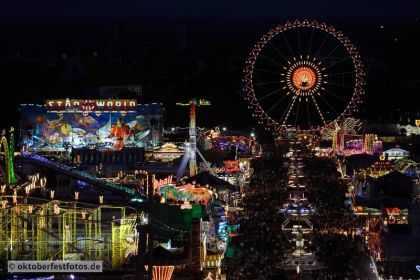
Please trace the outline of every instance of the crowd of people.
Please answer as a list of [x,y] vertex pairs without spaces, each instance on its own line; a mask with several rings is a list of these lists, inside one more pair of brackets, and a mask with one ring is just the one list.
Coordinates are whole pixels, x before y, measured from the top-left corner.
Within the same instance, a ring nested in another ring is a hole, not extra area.
[[[287,279],[287,274],[279,270],[279,265],[286,257],[293,245],[288,239],[287,233],[281,231],[281,226],[285,218],[281,210],[288,197],[287,180],[287,167],[285,158],[276,156],[255,159],[252,164],[254,171],[249,186],[244,189],[243,210],[230,216],[230,223],[240,225],[238,233],[232,240],[230,246],[234,249],[235,255],[227,260],[227,279]],[[341,180],[333,160],[310,157],[304,159],[304,171],[308,180],[308,198],[315,210],[310,219],[314,226],[314,231],[310,238],[310,244],[308,249],[315,253],[317,260],[323,268],[317,277],[324,277],[319,279],[357,279],[361,277],[355,269],[368,254],[362,237],[358,235],[358,229],[363,226],[364,221],[351,213],[351,209],[343,203],[346,199],[347,184]]]
[[239,280],[246,279],[266,280],[271,279],[282,279],[278,271],[277,266],[285,256],[285,252],[289,244],[286,238],[281,231],[281,226],[284,218],[280,211],[282,206],[281,202],[287,200],[287,190],[285,180],[287,171],[283,166],[284,159],[276,157],[254,159],[252,165],[254,171],[249,185],[244,191],[243,203],[244,209],[236,214],[230,217],[230,223],[240,224],[238,235],[232,239],[230,246],[234,247],[235,253],[234,257],[228,260],[227,275],[227,279]]
[[314,250],[318,259],[325,267],[324,271],[327,277],[334,279],[360,279],[361,276],[355,268],[368,253],[362,236],[358,235],[358,229],[362,228],[365,222],[363,218],[353,214],[352,210],[343,202],[346,200],[347,186],[346,182],[341,179],[334,162],[332,159],[311,157],[305,159],[305,172],[309,180],[309,200],[313,202],[316,212],[310,217],[314,227],[313,240]]

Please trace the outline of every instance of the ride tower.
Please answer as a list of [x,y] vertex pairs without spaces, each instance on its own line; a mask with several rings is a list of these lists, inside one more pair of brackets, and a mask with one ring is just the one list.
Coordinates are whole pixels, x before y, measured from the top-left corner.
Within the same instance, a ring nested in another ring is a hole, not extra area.
[[316,259],[315,255],[309,250],[307,245],[310,241],[310,236],[313,230],[313,225],[310,220],[310,216],[315,211],[306,196],[307,188],[305,176],[303,168],[301,143],[296,138],[292,140],[288,155],[289,159],[289,166],[287,186],[289,193],[289,197],[288,202],[284,204],[282,212],[286,215],[286,219],[282,225],[282,230],[288,234],[290,240],[293,244],[293,250],[289,252],[288,257],[278,266],[282,270],[291,271],[295,270],[298,274],[305,271],[311,271],[320,269],[322,267]]
[[177,172],[176,181],[180,180],[184,173],[187,163],[189,163],[189,175],[192,176],[196,175],[197,171],[197,167],[196,154],[198,153],[207,166],[208,164],[201,154],[197,148],[197,139],[196,116],[196,106],[209,106],[211,105],[210,101],[202,99],[191,98],[188,103],[176,103],[176,105],[181,106],[189,106],[190,110],[189,138],[189,141],[184,143],[185,152],[181,163],[179,167]]

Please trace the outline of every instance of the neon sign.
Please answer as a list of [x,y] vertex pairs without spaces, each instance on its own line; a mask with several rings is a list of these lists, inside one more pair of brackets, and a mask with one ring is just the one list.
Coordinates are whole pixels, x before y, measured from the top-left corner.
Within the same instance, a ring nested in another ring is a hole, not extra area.
[[162,186],[166,186],[167,185],[172,184],[173,180],[173,175],[169,175],[167,178],[158,180],[156,179],[154,179],[153,183],[153,187],[156,189],[158,189],[162,187]]
[[45,104],[48,111],[59,111],[82,112],[90,112],[123,111],[137,111],[137,101],[133,99],[99,99],[95,100],[87,99],[86,100],[72,99],[65,99],[47,100]]
[[416,268],[419,273],[420,271],[420,265],[416,265]]
[[228,161],[224,161],[225,167],[226,174],[227,173],[231,173],[236,172],[240,170],[239,165],[239,160],[226,160]]

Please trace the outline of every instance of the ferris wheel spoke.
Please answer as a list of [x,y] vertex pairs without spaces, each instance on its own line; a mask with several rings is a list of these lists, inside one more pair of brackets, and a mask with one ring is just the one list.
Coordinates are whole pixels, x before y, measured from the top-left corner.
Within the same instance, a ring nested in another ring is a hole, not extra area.
[[309,58],[309,54],[311,53],[312,42],[313,36],[314,28],[311,28],[311,33],[310,37],[308,50],[307,57],[308,58]]
[[321,63],[331,56],[331,55],[342,45],[338,44],[324,57],[323,57],[321,61],[320,61]]
[[294,125],[296,127],[298,117],[300,105],[302,103],[300,102],[301,98],[300,97],[297,105],[295,120]]
[[270,62],[282,68],[282,70],[284,66],[278,63],[272,59],[261,54],[260,55],[261,57]]
[[286,110],[284,111],[282,116],[280,120],[283,124],[285,124],[288,118],[293,107],[297,97],[295,96],[297,95],[294,95]]
[[311,97],[315,105],[317,111],[320,116],[322,121],[325,126],[326,123],[324,117],[322,114],[322,113],[314,97],[314,95],[311,95]]
[[244,70],[245,76],[244,80],[246,84],[245,90],[249,98],[245,99],[254,106],[256,101],[259,109],[256,113],[264,120],[269,119],[269,121],[263,121],[267,129],[274,131],[285,124],[298,126],[304,129],[316,126],[324,126],[331,119],[342,114],[342,110],[346,110],[351,102],[353,92],[363,85],[360,77],[364,71],[356,65],[359,54],[350,45],[348,39],[333,27],[323,23],[312,22],[312,23],[296,21],[288,24],[283,28],[270,29],[267,34],[263,35],[258,43],[251,53]]
[[[282,90],[284,88],[280,88],[278,89],[277,89],[273,91],[272,91],[269,93],[265,95],[260,98],[257,98],[257,101],[261,101],[266,98],[273,95],[274,94]],[[284,95],[282,98],[286,97],[288,95]]]
[[355,74],[355,71],[349,71],[345,72],[339,72],[325,75],[328,77],[340,75],[345,76],[343,75],[350,74]]
[[264,82],[254,84],[255,86],[266,85],[280,83],[285,81],[282,80],[277,80],[279,81]]
[[302,55],[302,53],[300,41],[300,35],[299,28],[295,29],[297,30],[297,38],[299,53],[301,57]]
[[328,33],[327,32],[320,46],[315,54],[314,58],[318,58],[317,57],[319,53],[323,47],[323,46],[325,43],[327,39],[330,34]]
[[308,123],[308,127],[311,127],[310,115],[309,110],[309,103],[307,99],[306,100],[306,107],[307,111]]
[[283,34],[285,33],[281,33],[284,40],[289,51],[290,51],[291,55],[292,58],[295,59],[295,56],[291,48],[285,35]]
[[344,102],[344,103],[348,103],[349,102],[340,96],[324,88],[322,88],[322,90],[331,95]]
[[328,69],[346,60],[351,59],[353,58],[351,56],[347,56],[345,57],[344,57],[341,59],[323,68],[322,70]]
[[269,113],[283,101],[288,95],[287,93],[286,95],[285,95],[276,102],[273,106],[268,109],[266,113],[268,114]]
[[347,85],[343,84],[340,84],[332,82],[328,82],[328,84],[329,84],[345,88],[349,88],[352,89],[355,87]]
[[319,96],[324,103],[328,105],[327,106],[333,110],[333,111],[337,116],[341,114],[338,114],[334,107],[329,104],[325,98],[320,95]]
[[276,52],[286,61],[288,61],[288,60],[284,54],[275,46],[276,45],[271,42],[273,41],[269,41],[269,43]]
[[255,68],[254,71],[268,73],[278,75],[282,75],[278,72],[271,71],[260,69]]

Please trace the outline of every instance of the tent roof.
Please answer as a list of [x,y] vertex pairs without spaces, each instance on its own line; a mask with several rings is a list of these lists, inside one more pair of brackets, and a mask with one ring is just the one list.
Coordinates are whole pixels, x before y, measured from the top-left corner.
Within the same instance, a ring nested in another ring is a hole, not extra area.
[[185,183],[192,183],[194,180],[198,186],[199,185],[203,187],[208,184],[210,187],[215,188],[218,190],[221,190],[226,189],[230,191],[234,192],[238,191],[238,187],[233,185],[232,184],[213,175],[206,171],[207,172],[202,172],[197,174],[197,175],[184,179]]
[[240,136],[245,137],[249,139],[250,139],[250,136],[244,132],[243,131],[235,130],[228,130],[226,131],[221,131],[220,135],[221,134],[223,136]]
[[351,155],[345,158],[348,160],[351,161],[367,161],[365,160],[372,161],[376,161],[380,158],[378,156],[364,153],[360,153],[362,154],[357,154]]
[[346,156],[346,160],[347,166],[351,169],[363,169],[369,167],[373,164],[379,160],[379,157],[374,155],[366,154],[354,154],[356,155],[351,155],[347,157]]
[[408,154],[409,152],[405,150],[398,147],[394,147],[394,148],[389,149],[383,152],[384,154],[387,153],[401,153]]
[[[161,246],[157,246],[153,251],[153,264],[156,265],[177,265],[184,264],[188,262],[188,258],[182,255],[175,254]],[[147,260],[148,256],[146,256]]]
[[420,256],[420,237],[410,236],[405,235],[401,234],[396,234],[388,233],[383,235],[382,239],[382,243],[385,249],[386,254],[390,256]]
[[392,182],[395,183],[409,183],[411,186],[412,180],[412,179],[405,174],[395,170],[382,176],[378,178],[378,183]]
[[372,200],[360,202],[361,206],[362,206],[370,208],[380,209],[383,207],[396,207],[400,209],[407,209],[409,208],[411,204],[411,199],[397,198],[396,197],[387,195],[382,196]]

